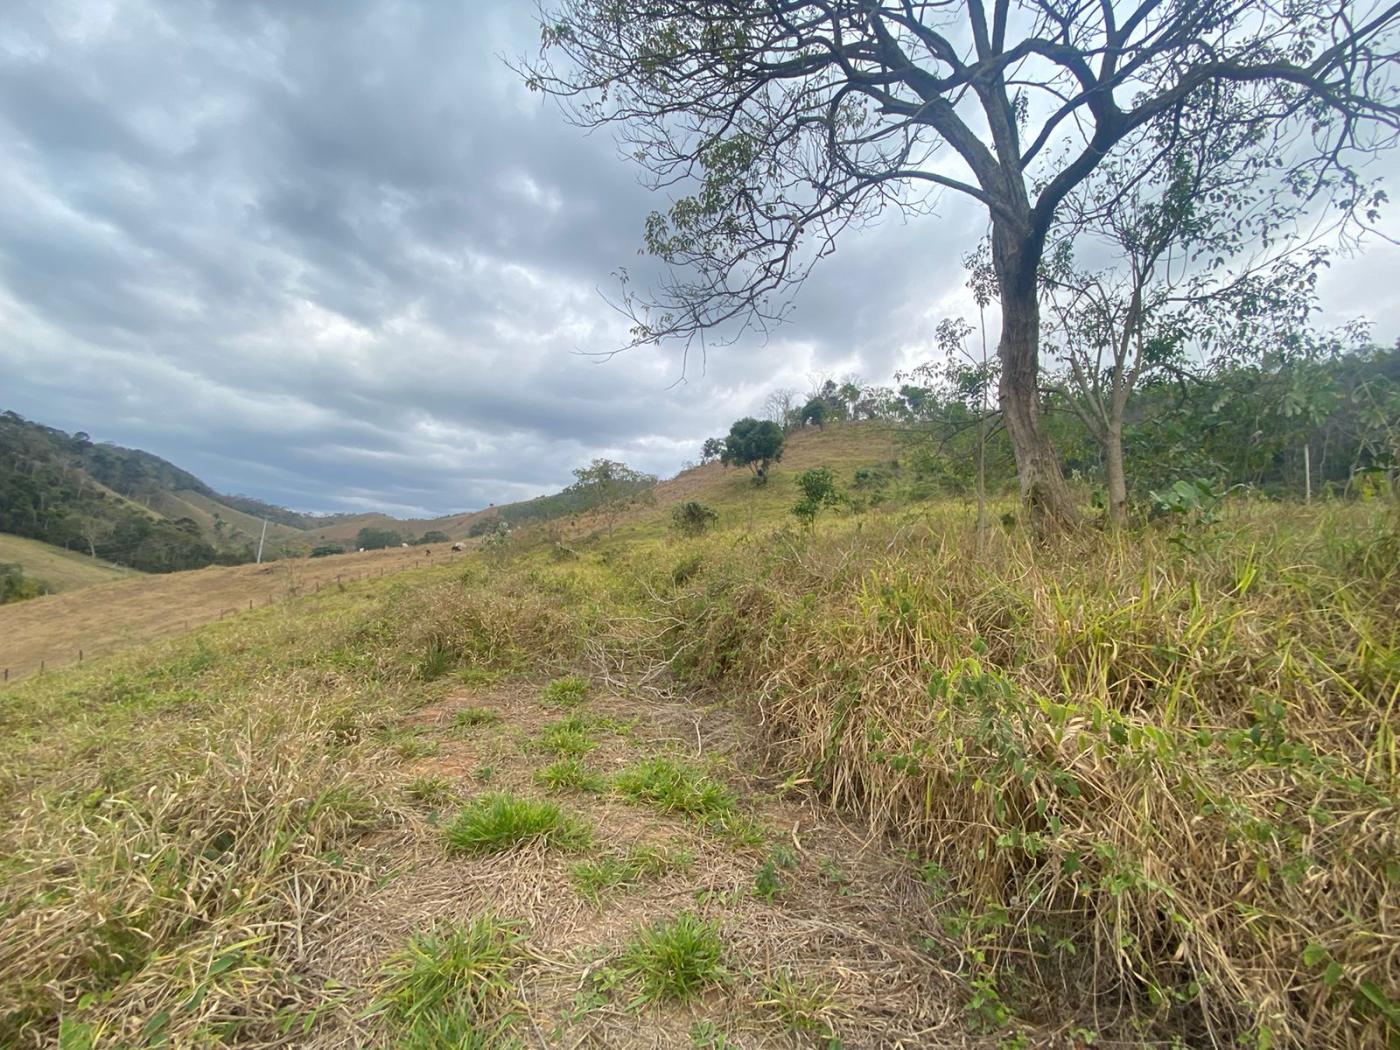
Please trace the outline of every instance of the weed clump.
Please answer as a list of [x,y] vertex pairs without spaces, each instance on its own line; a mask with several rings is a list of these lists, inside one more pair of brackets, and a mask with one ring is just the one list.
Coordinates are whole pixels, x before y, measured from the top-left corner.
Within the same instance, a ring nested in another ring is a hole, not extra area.
[[542,698],[547,704],[567,708],[577,707],[586,702],[589,690],[589,681],[580,675],[568,675],[549,682],[542,691]]
[[604,892],[633,884],[677,870],[687,870],[693,863],[693,856],[689,851],[679,848],[672,849],[640,844],[631,847],[624,854],[603,856],[600,860],[578,863],[571,871],[571,877],[581,893],[595,904],[599,903]]
[[572,791],[598,794],[607,790],[608,782],[600,773],[589,769],[579,758],[563,758],[535,772],[534,777],[535,782],[551,791]]
[[484,914],[464,926],[446,926],[417,934],[384,968],[378,1006],[395,1029],[393,1045],[424,1050],[447,1047],[489,1050],[502,1045],[516,1017],[512,973],[523,960],[521,935],[517,925]]
[[639,990],[635,1000],[638,1005],[664,1001],[685,1003],[707,990],[727,984],[731,977],[725,965],[725,949],[718,925],[701,919],[692,913],[685,913],[671,920],[665,920],[641,929],[633,940],[624,948],[618,964],[618,973],[625,979],[635,981]]
[[711,820],[727,816],[736,810],[736,799],[729,789],[697,768],[661,756],[623,769],[613,779],[614,788],[622,798],[630,802],[648,805],[664,813],[677,812],[690,817]]
[[458,794],[452,780],[439,775],[423,775],[415,778],[404,786],[404,794],[413,801],[431,807],[439,807],[451,804],[458,800]]
[[491,708],[477,707],[467,707],[456,712],[452,717],[451,725],[454,730],[459,730],[497,724],[501,721],[502,717],[499,711]]
[[582,849],[592,842],[591,827],[580,818],[563,810],[556,803],[519,797],[508,793],[496,793],[479,796],[464,806],[446,828],[444,834],[447,845],[454,851],[473,853],[499,853],[535,845],[567,851]]

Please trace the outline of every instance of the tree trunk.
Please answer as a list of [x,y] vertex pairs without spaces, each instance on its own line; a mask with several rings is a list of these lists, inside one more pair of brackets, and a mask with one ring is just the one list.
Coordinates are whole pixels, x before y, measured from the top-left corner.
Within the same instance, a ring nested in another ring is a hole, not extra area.
[[1110,525],[1114,528],[1124,527],[1127,523],[1127,498],[1122,439],[1122,421],[1112,421],[1106,433],[1105,447],[1108,494],[1108,517]]
[[998,225],[993,232],[993,262],[1001,294],[1002,332],[998,350],[1001,366],[999,388],[1000,406],[1014,452],[1022,499],[1037,530],[1052,531],[1077,525],[1080,517],[1063,476],[1056,450],[1039,423],[1039,306],[1036,274],[1039,256],[1032,239]]

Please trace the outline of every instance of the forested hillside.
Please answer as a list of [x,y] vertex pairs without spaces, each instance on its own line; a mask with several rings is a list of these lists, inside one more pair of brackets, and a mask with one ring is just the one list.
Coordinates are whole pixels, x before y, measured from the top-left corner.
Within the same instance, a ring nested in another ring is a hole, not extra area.
[[[27,420],[13,411],[0,414],[0,531],[37,540],[147,572],[165,572],[252,560],[258,535],[246,515],[193,475],[152,454],[105,443],[94,443],[85,432],[69,433]],[[242,499],[239,504],[256,505],[258,515],[278,509]],[[300,526],[279,525],[284,539]],[[276,520],[304,517],[283,510]],[[192,497],[202,505],[192,511],[186,497]]]

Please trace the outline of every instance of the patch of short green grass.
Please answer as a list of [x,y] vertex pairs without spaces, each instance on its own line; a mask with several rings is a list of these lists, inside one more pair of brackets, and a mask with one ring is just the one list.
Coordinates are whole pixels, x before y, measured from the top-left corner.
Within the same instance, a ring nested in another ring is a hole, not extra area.
[[443,1047],[491,1050],[507,1047],[514,1011],[512,970],[522,961],[522,938],[517,925],[486,914],[463,926],[447,925],[416,934],[384,967],[377,1005],[395,1030],[392,1046],[425,1049]]
[[449,778],[438,775],[421,775],[408,782],[403,789],[406,796],[417,803],[434,807],[445,806],[457,801],[459,797],[454,784]]
[[445,829],[445,838],[450,850],[472,853],[498,853],[537,844],[567,851],[581,849],[592,843],[591,827],[578,816],[567,812],[552,802],[521,797],[507,792],[480,795],[467,803]]
[[685,870],[692,866],[694,858],[688,849],[636,844],[620,855],[610,855],[577,864],[571,870],[571,876],[576,886],[583,895],[597,905],[605,892],[677,870]]
[[625,729],[624,724],[610,718],[590,716],[576,712],[567,717],[547,724],[543,729],[537,742],[540,749],[562,758],[580,758],[600,745],[598,735],[603,732],[618,732]]
[[434,756],[440,752],[441,746],[439,741],[426,737],[421,727],[398,727],[383,730],[381,735],[390,748],[402,759],[409,760]]
[[696,1021],[690,1028],[690,1037],[692,1045],[697,1050],[737,1050],[737,1044],[731,1041],[713,1021]]
[[735,795],[723,784],[698,767],[661,756],[627,767],[614,776],[613,788],[626,801],[650,806],[664,813],[681,813],[740,845],[753,846],[763,842],[762,830],[756,822],[739,808]]
[[623,950],[617,969],[622,977],[637,984],[638,990],[635,1002],[640,1005],[663,1001],[686,1002],[709,989],[726,985],[731,976],[725,965],[725,946],[717,923],[701,919],[693,913],[684,913],[673,919],[661,921],[639,930],[636,936]]
[[542,691],[542,698],[546,703],[567,708],[577,707],[587,701],[590,684],[587,678],[579,675],[568,675],[549,682]]
[[736,811],[735,797],[726,786],[695,767],[664,757],[657,757],[625,768],[614,777],[614,787],[620,796],[629,802],[648,805],[663,812],[677,812],[687,816],[704,819],[715,819]]
[[608,781],[602,774],[588,768],[580,758],[562,758],[535,772],[534,777],[535,782],[551,791],[571,791],[576,792],[601,793],[607,790]]
[[418,669],[419,677],[426,681],[432,681],[442,676],[452,669],[458,661],[458,654],[435,639],[429,643],[420,660]]
[[800,977],[788,969],[779,969],[764,982],[758,1005],[766,1009],[783,1027],[796,1034],[824,1040],[828,1046],[834,1038],[832,1022],[836,1019],[836,992],[830,985]]
[[496,724],[500,722],[502,718],[500,712],[492,708],[480,707],[467,707],[458,711],[453,715],[450,725],[453,730],[458,730]]

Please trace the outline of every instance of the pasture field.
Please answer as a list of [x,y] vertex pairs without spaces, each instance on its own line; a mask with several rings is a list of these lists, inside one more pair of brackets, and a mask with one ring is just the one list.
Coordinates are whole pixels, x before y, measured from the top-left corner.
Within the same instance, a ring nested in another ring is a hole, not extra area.
[[[146,574],[110,567],[88,586],[0,607],[0,668],[8,669],[11,682],[44,668],[54,668],[77,662],[80,649],[85,657],[114,652],[152,639],[172,637],[208,621],[349,580],[391,573],[430,562],[441,564],[454,557],[445,545],[427,555],[424,548],[398,548],[318,558],[285,559],[260,565],[217,566],[169,574]],[[32,542],[0,536],[0,546],[12,540],[25,545]]]
[[135,570],[91,558],[86,555],[23,537],[0,533],[0,563],[11,563],[20,565],[24,574],[42,581],[52,593],[60,593],[111,581],[143,575]]
[[1177,521],[1035,543],[1012,524],[976,534],[966,506],[925,502],[832,511],[808,531],[739,491],[711,533],[690,539],[663,528],[667,506],[639,507],[608,536],[584,522],[530,530],[458,560],[324,587],[0,692],[0,1043],[19,1046],[585,1046],[612,1047],[1169,1046],[1381,1048],[1400,1033],[1400,521],[1387,503],[1299,506],[1237,501],[1212,522]]

